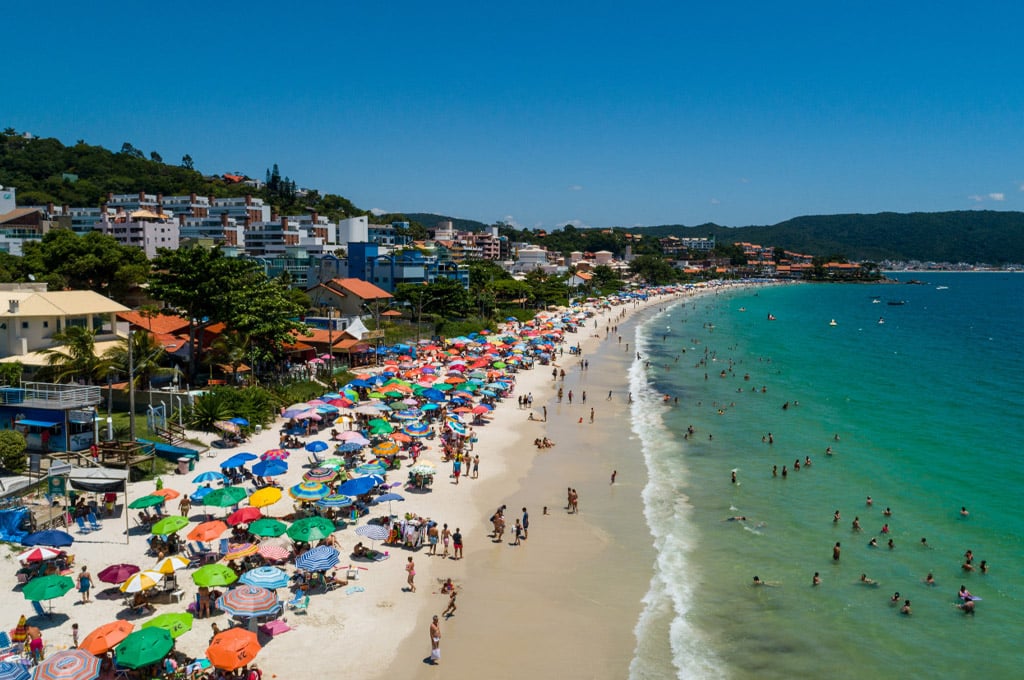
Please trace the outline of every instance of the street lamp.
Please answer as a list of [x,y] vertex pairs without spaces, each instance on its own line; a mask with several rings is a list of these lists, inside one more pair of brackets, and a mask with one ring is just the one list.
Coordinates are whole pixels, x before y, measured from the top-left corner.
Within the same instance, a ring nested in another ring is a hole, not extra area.
[[128,342],[129,383],[129,421],[130,443],[136,442],[135,416],[135,401],[134,378],[133,341],[133,331],[129,329],[127,338]]
[[328,364],[330,380],[333,382],[334,375],[333,370],[333,330],[334,308],[329,306],[328,311],[328,324],[329,340],[328,349],[329,357]]

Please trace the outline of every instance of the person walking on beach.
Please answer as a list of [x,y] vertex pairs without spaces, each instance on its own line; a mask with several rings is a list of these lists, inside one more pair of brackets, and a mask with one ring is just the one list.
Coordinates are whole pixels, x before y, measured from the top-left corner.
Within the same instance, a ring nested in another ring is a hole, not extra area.
[[463,556],[463,537],[458,526],[452,536],[454,549],[453,559],[460,560]]
[[89,602],[92,578],[86,566],[82,566],[78,579],[78,590],[81,595],[81,600],[83,604]]
[[457,588],[452,587],[449,594],[449,602],[446,608],[441,615],[447,619],[454,615],[457,608],[456,604],[457,594]]
[[595,419],[595,413],[594,408],[591,408],[590,411],[589,421],[592,425],[593,424]]
[[479,465],[480,459],[479,454],[475,454],[473,459],[472,478],[477,479],[479,476]]
[[610,484],[614,485],[616,480],[617,474],[617,470],[613,470],[613,472],[611,476]]
[[446,522],[443,526],[442,534],[443,552],[442,557],[448,557],[449,553],[449,545],[452,535]]
[[407,560],[406,570],[408,575],[407,577],[408,591],[415,593],[416,589],[414,581],[415,577],[415,565],[412,556],[409,556]]
[[528,540],[529,515],[526,507],[522,507],[522,520],[521,522],[523,530],[523,538]]
[[436,555],[436,551],[439,538],[439,531],[436,523],[431,523],[427,531],[429,547],[428,550],[428,555]]
[[543,422],[547,422],[547,410],[546,405],[542,406],[543,420]]
[[431,646],[430,661],[431,665],[439,665],[441,655],[440,648],[441,634],[438,615],[434,615],[429,630],[429,634]]
[[516,519],[514,527],[514,539],[511,545],[517,546],[521,545],[522,531],[522,526],[520,520]]

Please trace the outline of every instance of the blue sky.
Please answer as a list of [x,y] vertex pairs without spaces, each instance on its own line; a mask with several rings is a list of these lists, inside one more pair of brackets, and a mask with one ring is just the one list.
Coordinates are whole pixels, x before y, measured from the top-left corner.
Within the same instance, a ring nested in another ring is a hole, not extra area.
[[124,141],[176,163],[187,152],[207,174],[238,171],[260,178],[273,163],[300,185],[343,195],[363,209],[436,212],[488,222],[507,220],[528,227],[682,224],[768,225],[801,214],[1024,208],[1024,58],[1018,34],[1024,8],[1013,2],[667,2],[367,3],[71,3],[53,0],[44,15],[26,2],[7,8],[0,124],[73,143],[78,139],[117,150]]

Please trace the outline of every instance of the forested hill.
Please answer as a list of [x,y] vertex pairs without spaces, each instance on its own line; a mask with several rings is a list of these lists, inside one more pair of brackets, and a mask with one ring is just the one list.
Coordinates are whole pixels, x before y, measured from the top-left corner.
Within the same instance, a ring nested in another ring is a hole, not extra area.
[[469,231],[477,232],[489,226],[485,223],[473,220],[451,217],[430,213],[403,213],[406,218],[412,222],[418,223],[428,229],[434,229],[441,221],[452,221],[454,230]]
[[1024,212],[974,211],[821,215],[797,217],[774,225],[731,228],[712,224],[690,227],[679,225],[633,228],[626,231],[653,236],[705,237],[713,235],[720,241],[746,241],[814,255],[841,254],[851,259],[878,261],[886,259],[1003,264],[1024,262]]

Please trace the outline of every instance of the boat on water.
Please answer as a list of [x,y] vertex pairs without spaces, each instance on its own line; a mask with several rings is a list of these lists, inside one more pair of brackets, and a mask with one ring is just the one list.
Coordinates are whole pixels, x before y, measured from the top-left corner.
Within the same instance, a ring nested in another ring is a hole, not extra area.
[[948,290],[949,287],[947,286],[941,286],[941,285],[936,287],[936,290]]
[[881,301],[882,300],[878,297],[873,297],[872,299],[872,303],[875,304],[879,304]]
[[886,303],[890,306],[901,306],[906,304],[906,301],[902,300],[891,300]]
[[746,310],[746,308],[744,307],[740,307],[738,311],[741,312],[745,312]]
[[884,318],[882,317],[880,317],[877,323],[880,324],[880,325],[885,323]]
[[835,319],[831,319],[830,323],[829,321],[829,326],[836,326],[838,325]]

